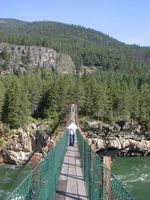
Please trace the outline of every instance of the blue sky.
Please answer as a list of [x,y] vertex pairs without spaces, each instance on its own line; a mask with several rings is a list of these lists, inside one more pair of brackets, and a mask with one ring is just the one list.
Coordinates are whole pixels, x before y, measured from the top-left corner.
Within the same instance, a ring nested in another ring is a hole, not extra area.
[[33,21],[44,20],[57,21],[72,24],[81,25],[87,27],[93,28],[99,31],[101,31],[119,40],[131,44],[132,43],[138,44],[142,46],[150,46],[150,0],[0,0],[0,18],[14,18],[23,20],[28,21]]

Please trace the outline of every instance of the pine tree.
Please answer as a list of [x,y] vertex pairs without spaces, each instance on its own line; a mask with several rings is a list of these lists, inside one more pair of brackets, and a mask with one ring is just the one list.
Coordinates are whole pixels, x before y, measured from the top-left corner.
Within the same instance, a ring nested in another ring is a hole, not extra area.
[[43,96],[42,97],[41,102],[39,106],[39,115],[44,118],[49,118],[53,119],[58,117],[57,108],[58,89],[58,87],[55,81],[54,80],[48,84],[44,90]]
[[42,88],[42,82],[41,78],[36,75],[36,76],[32,74],[24,78],[24,82],[26,86],[27,84],[28,93],[30,104],[30,111],[32,116],[35,116],[36,115],[38,111],[38,107],[41,100]]
[[23,88],[22,89],[21,84],[18,79],[14,77],[10,82],[6,91],[5,97],[5,101],[3,109],[3,121],[8,124],[9,124],[10,128],[17,128],[24,125],[26,122],[29,115],[29,107],[28,109],[29,104],[27,94]]
[[140,112],[139,116],[140,120],[141,123],[145,123],[146,124],[150,127],[149,117],[150,115],[150,86],[148,84],[144,84],[141,88],[140,93]]

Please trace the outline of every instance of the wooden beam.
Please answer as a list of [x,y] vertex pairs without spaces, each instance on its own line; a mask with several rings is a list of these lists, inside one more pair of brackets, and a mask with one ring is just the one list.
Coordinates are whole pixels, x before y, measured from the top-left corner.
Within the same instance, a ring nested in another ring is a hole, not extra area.
[[32,158],[31,160],[32,164],[32,169],[34,169],[41,160],[42,158],[42,154],[40,153],[35,153]]
[[103,162],[110,171],[111,171],[111,157],[109,156],[104,156],[103,158]]
[[103,200],[107,200],[111,199],[111,157],[109,156],[104,156],[103,159],[104,166],[103,179]]

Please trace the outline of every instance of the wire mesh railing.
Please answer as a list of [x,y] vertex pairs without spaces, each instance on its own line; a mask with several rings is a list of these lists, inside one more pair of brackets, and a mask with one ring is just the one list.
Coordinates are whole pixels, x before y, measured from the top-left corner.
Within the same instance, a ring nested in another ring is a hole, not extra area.
[[80,131],[81,130],[77,130],[77,135],[78,145],[80,153],[82,166],[84,176],[87,188],[87,191],[91,200],[133,200],[133,198],[127,191],[122,184],[122,183],[117,180],[117,179],[103,163],[103,162],[100,158],[91,148],[83,137]]
[[31,172],[24,180],[10,195],[7,199],[8,200],[53,200],[55,197],[56,188],[61,170],[61,168],[66,150],[67,143],[68,137],[68,131],[67,129],[64,135],[61,139],[56,145],[48,154]]
[[[61,168],[66,150],[69,130],[66,131],[63,137],[41,162],[35,167],[32,171],[24,180],[10,195],[6,200],[51,200],[55,199],[55,194],[59,176],[61,171]],[[87,188],[87,190],[90,200],[133,200],[133,198],[116,178],[103,163],[99,156],[93,151],[84,138],[79,130],[77,130],[77,137],[81,160],[83,172]]]

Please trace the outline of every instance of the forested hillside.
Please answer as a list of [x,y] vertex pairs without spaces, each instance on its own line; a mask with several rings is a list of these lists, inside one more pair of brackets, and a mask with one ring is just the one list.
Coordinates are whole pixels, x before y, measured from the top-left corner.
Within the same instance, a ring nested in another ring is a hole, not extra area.
[[41,119],[49,118],[56,124],[62,115],[68,113],[68,107],[71,102],[77,102],[80,114],[88,116],[108,123],[124,119],[129,119],[131,118],[136,120],[140,123],[145,124],[150,127],[149,117],[150,113],[150,81],[148,76],[146,79],[144,75],[140,75],[136,76],[118,72],[102,72],[91,75],[84,74],[82,78],[71,76],[62,76],[42,70],[35,73],[23,74],[18,76],[14,75],[9,75],[1,76],[0,81],[0,120],[3,122],[8,124],[11,128],[14,128],[25,125],[28,121],[30,115],[35,118],[43,118]]
[[[150,60],[150,48],[144,48],[136,46],[130,46],[120,42],[100,32],[73,25],[69,25],[53,22],[24,22],[16,20],[7,19],[0,19],[0,42],[5,42],[22,45],[28,45],[43,46],[52,48],[58,52],[71,55],[77,70],[83,66],[91,67],[95,66],[99,70],[95,73],[89,75],[85,72],[82,76],[68,75],[59,75],[43,68],[37,68],[33,71],[29,70],[24,73],[0,75],[0,120],[8,125],[12,128],[23,126],[27,123],[30,117],[43,119],[48,118],[57,123],[61,116],[68,112],[68,107],[72,101],[78,103],[79,113],[108,123],[119,120],[126,120],[130,118],[137,120],[137,121],[150,127],[150,123],[149,119],[150,113],[150,82],[149,78]],[[23,56],[21,53],[21,63],[24,67],[28,66],[27,58],[28,54]],[[4,67],[8,57],[7,54],[3,52],[2,59]],[[63,56],[61,65],[67,57]],[[62,69],[65,70],[65,63]],[[20,47],[26,49],[26,46]],[[62,71],[60,74],[64,74]]]
[[6,42],[15,44],[28,45],[35,45],[53,48],[55,51],[71,55],[72,58],[78,70],[82,65],[90,67],[94,66],[100,69],[107,69],[125,71],[132,72],[139,71],[143,69],[145,70],[150,68],[150,48],[146,48],[133,45],[127,45],[116,40],[100,32],[82,27],[73,25],[69,25],[61,23],[45,21],[33,22],[25,22],[17,20],[7,19],[0,19],[0,42]]

